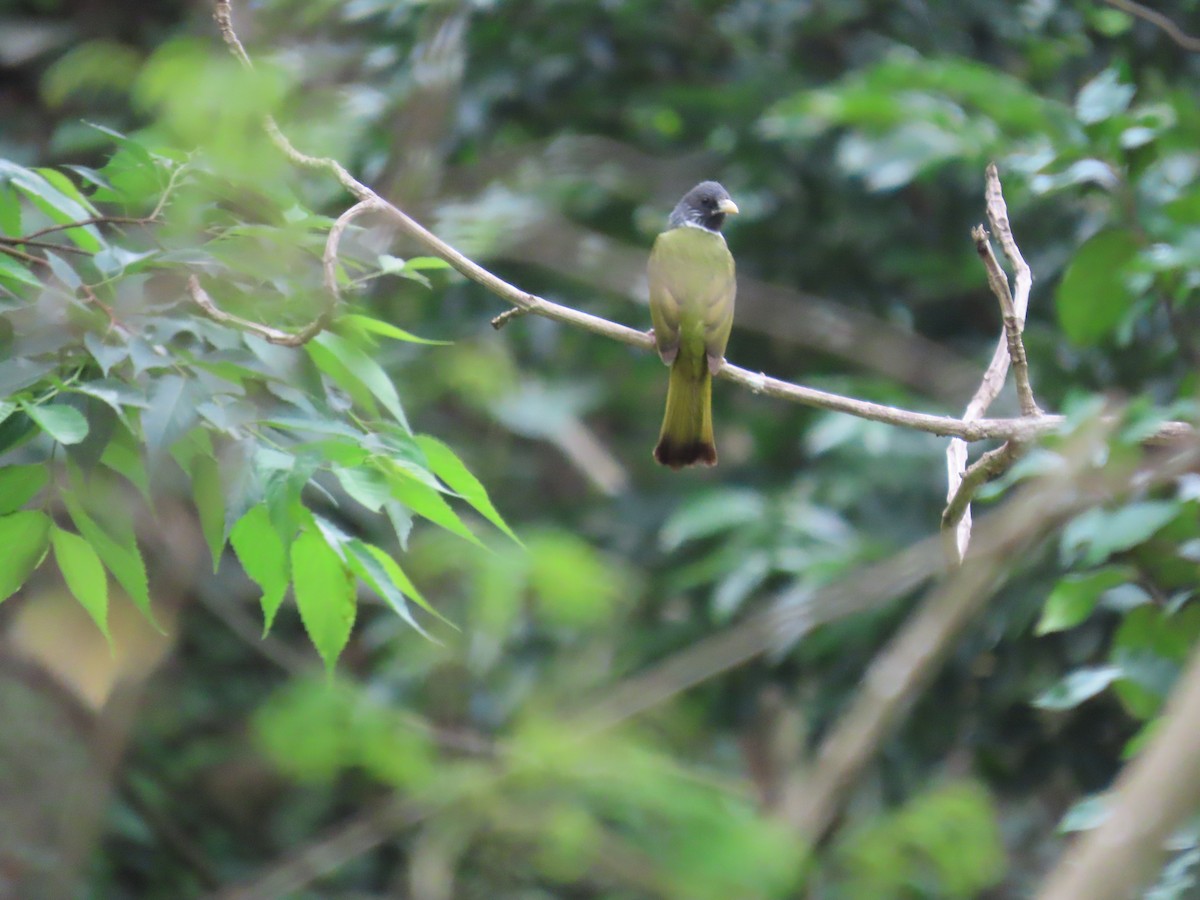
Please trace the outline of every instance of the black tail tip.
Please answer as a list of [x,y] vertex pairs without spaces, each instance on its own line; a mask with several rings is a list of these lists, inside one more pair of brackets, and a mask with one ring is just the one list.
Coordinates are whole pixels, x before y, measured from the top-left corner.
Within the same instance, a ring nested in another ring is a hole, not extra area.
[[694,465],[713,466],[717,465],[717,452],[714,444],[710,442],[696,441],[680,444],[676,444],[662,439],[654,450],[654,458],[660,464],[676,470],[685,467]]

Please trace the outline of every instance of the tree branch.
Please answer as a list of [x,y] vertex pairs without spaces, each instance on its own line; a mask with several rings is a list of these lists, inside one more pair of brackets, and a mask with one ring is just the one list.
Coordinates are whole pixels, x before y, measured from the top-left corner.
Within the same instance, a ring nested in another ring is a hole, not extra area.
[[[1043,417],[1033,395],[1022,336],[1033,276],[1014,240],[996,164],[990,162],[985,173],[985,201],[989,223],[1014,271],[1015,292],[1010,292],[1009,282],[996,257],[984,229],[980,225],[972,230],[972,237],[986,272],[989,284],[1000,306],[1003,323],[1003,332],[979,388],[964,412],[963,422],[979,420],[1002,390],[1010,365],[1013,370],[1021,413],[1026,420],[1033,421]],[[944,530],[952,530],[951,556],[958,561],[964,557],[970,541],[972,524],[970,500],[976,490],[990,477],[994,477],[1017,458],[1021,442],[1015,438],[1009,438],[1007,453],[990,456],[987,469],[977,471],[970,484],[963,489],[968,456],[965,440],[955,438],[947,448],[948,504],[942,519]]]
[[[300,167],[327,170],[348,192],[389,218],[404,233],[431,254],[444,259],[452,268],[517,309],[582,329],[646,351],[655,349],[650,334],[536,296],[512,285],[459,252],[354,177],[336,159],[306,155],[294,147],[269,115],[263,123],[269,138],[286,157]],[[716,376],[758,393],[809,406],[850,414],[861,418],[971,442],[997,439],[1027,442],[1060,426],[1062,416],[1045,416],[1034,419],[978,419],[978,415],[965,419],[915,412],[805,387],[757,373],[726,362]],[[221,35],[233,54],[247,67],[253,67],[233,29],[229,0],[215,0],[215,16]],[[296,346],[297,336],[221,313],[225,322],[248,328],[265,337],[268,332],[274,335],[273,342]],[[1184,422],[1167,422],[1149,440],[1161,443],[1193,430]]]
[[1104,0],[1110,5],[1128,14],[1141,19],[1153,25],[1165,33],[1171,40],[1184,49],[1193,52],[1200,52],[1200,38],[1192,36],[1186,33],[1172,20],[1163,14],[1131,0]]

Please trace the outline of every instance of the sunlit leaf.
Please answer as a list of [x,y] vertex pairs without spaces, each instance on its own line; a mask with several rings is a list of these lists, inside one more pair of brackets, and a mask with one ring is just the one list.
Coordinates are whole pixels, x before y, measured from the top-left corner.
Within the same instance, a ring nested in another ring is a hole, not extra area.
[[516,535],[503,519],[492,503],[483,484],[472,474],[448,445],[429,435],[419,435],[414,439],[424,453],[434,474],[494,525],[515,541],[520,542]]
[[353,575],[316,530],[302,532],[289,548],[296,601],[306,631],[330,673],[349,639],[355,619],[356,603]]
[[134,531],[130,528],[113,528],[109,522],[102,526],[84,510],[78,499],[72,495],[62,497],[66,508],[80,534],[91,546],[106,567],[146,618],[161,632],[162,628],[154,617],[149,591],[149,585],[145,564]]
[[107,618],[108,612],[108,591],[107,578],[100,558],[89,542],[79,535],[56,527],[51,527],[50,537],[58,566],[70,591],[89,614],[106,638],[110,637]]
[[6,515],[19,509],[39,492],[49,482],[49,467],[42,464],[8,465],[0,469],[0,515]]
[[267,508],[262,504],[251,508],[239,519],[230,531],[230,542],[247,576],[257,583],[262,591],[261,604],[264,615],[264,636],[268,633],[278,610],[283,601],[290,578],[290,570],[288,549],[272,523]]
[[0,568],[0,601],[5,600],[18,590],[44,557],[49,545],[48,539],[51,521],[45,513],[35,510],[27,510],[0,517],[0,545],[3,549],[4,561]]

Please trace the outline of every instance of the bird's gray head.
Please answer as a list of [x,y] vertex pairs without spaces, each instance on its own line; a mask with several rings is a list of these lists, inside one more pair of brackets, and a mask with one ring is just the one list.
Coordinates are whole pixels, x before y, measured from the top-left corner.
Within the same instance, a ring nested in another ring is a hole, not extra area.
[[727,214],[738,214],[738,208],[722,185],[714,181],[704,181],[697,185],[684,195],[672,212],[669,218],[669,227],[693,226],[719,233]]

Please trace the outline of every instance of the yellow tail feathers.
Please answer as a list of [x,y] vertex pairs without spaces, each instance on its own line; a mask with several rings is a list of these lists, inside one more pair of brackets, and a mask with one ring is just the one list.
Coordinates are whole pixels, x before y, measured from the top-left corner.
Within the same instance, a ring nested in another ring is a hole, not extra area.
[[665,414],[658,444],[654,451],[654,458],[661,464],[676,469],[696,464],[711,466],[717,464],[717,454],[714,440],[711,412],[712,377],[703,358],[698,368],[681,354],[671,366]]

